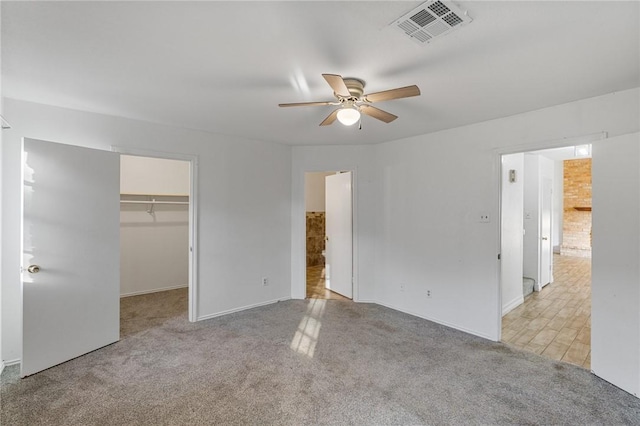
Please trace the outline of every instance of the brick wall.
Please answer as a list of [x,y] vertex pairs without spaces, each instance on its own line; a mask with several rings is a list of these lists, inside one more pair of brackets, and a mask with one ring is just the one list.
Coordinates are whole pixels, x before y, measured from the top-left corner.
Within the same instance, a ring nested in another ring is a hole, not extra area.
[[574,256],[591,257],[591,218],[592,194],[591,167],[591,159],[564,160],[564,202],[563,225],[563,240],[560,254]]

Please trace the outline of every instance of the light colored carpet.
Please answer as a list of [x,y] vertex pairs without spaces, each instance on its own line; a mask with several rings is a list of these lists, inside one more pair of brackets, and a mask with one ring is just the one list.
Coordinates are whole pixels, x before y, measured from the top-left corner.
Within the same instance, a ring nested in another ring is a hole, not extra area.
[[18,378],[18,367],[7,368],[2,376],[0,423],[4,425],[100,425],[321,424],[393,425],[398,424],[640,424],[640,400],[622,391],[577,366],[556,362],[488,341],[376,305],[329,300],[287,301],[194,324],[186,322],[186,291],[178,290],[122,300],[122,341],[22,380]]

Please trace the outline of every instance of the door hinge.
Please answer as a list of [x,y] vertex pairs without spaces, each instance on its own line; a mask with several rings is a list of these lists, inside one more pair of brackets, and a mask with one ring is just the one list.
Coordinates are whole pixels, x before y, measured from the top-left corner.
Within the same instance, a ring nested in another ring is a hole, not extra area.
[[498,260],[501,260],[501,255],[500,252],[497,256]]

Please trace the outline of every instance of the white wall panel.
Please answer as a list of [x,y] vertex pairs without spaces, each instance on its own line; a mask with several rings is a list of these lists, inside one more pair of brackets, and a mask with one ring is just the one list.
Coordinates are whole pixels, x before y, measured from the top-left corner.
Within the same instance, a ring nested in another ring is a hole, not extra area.
[[[502,316],[516,307],[523,303],[523,247],[524,171],[524,164],[525,154],[520,153],[502,156],[501,188],[502,193],[501,206],[502,213],[501,234],[501,263],[501,290]],[[515,182],[510,182],[509,177],[510,170],[514,170],[516,174]]]
[[630,393],[640,397],[640,132],[594,143],[592,164],[593,200],[592,300],[592,350],[591,367],[593,372]]
[[[505,118],[382,144],[375,147],[378,164],[376,177],[380,180],[380,192],[375,194],[380,203],[376,246],[379,253],[374,264],[377,302],[482,336],[498,339],[501,308],[498,302],[498,281],[499,265],[496,258],[499,249],[498,196],[499,163],[496,159],[499,153],[520,152],[551,147],[563,140],[607,131],[610,137],[638,131],[640,90],[635,89],[570,103]],[[480,212],[488,212],[492,223],[480,223],[477,219]],[[432,298],[426,298],[426,290],[431,290]],[[400,283],[404,283],[404,291],[400,291]]]
[[121,194],[144,194],[167,195],[189,195],[189,185],[190,181],[189,172],[189,162],[185,161],[135,156],[121,155],[121,185],[120,190]]
[[[113,145],[131,149],[192,155],[199,156],[199,263],[198,316],[203,317],[290,297],[291,230],[290,225],[291,201],[291,148],[280,144],[248,140],[109,116],[5,99],[5,113],[11,117],[13,129],[3,133],[3,205],[14,206],[3,211],[3,264],[2,273],[3,299],[3,348],[5,359],[20,359],[20,276],[19,272],[20,210],[20,138],[24,136],[107,150]],[[269,277],[269,286],[262,286],[261,277]]]

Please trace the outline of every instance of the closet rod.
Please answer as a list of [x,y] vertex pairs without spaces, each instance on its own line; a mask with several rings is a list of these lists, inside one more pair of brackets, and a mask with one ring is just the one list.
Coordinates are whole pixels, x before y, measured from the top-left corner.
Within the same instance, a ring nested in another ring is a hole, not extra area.
[[187,201],[158,201],[152,200],[154,201],[132,200],[120,200],[121,205],[122,204],[166,204],[183,205],[187,205],[190,203]]

